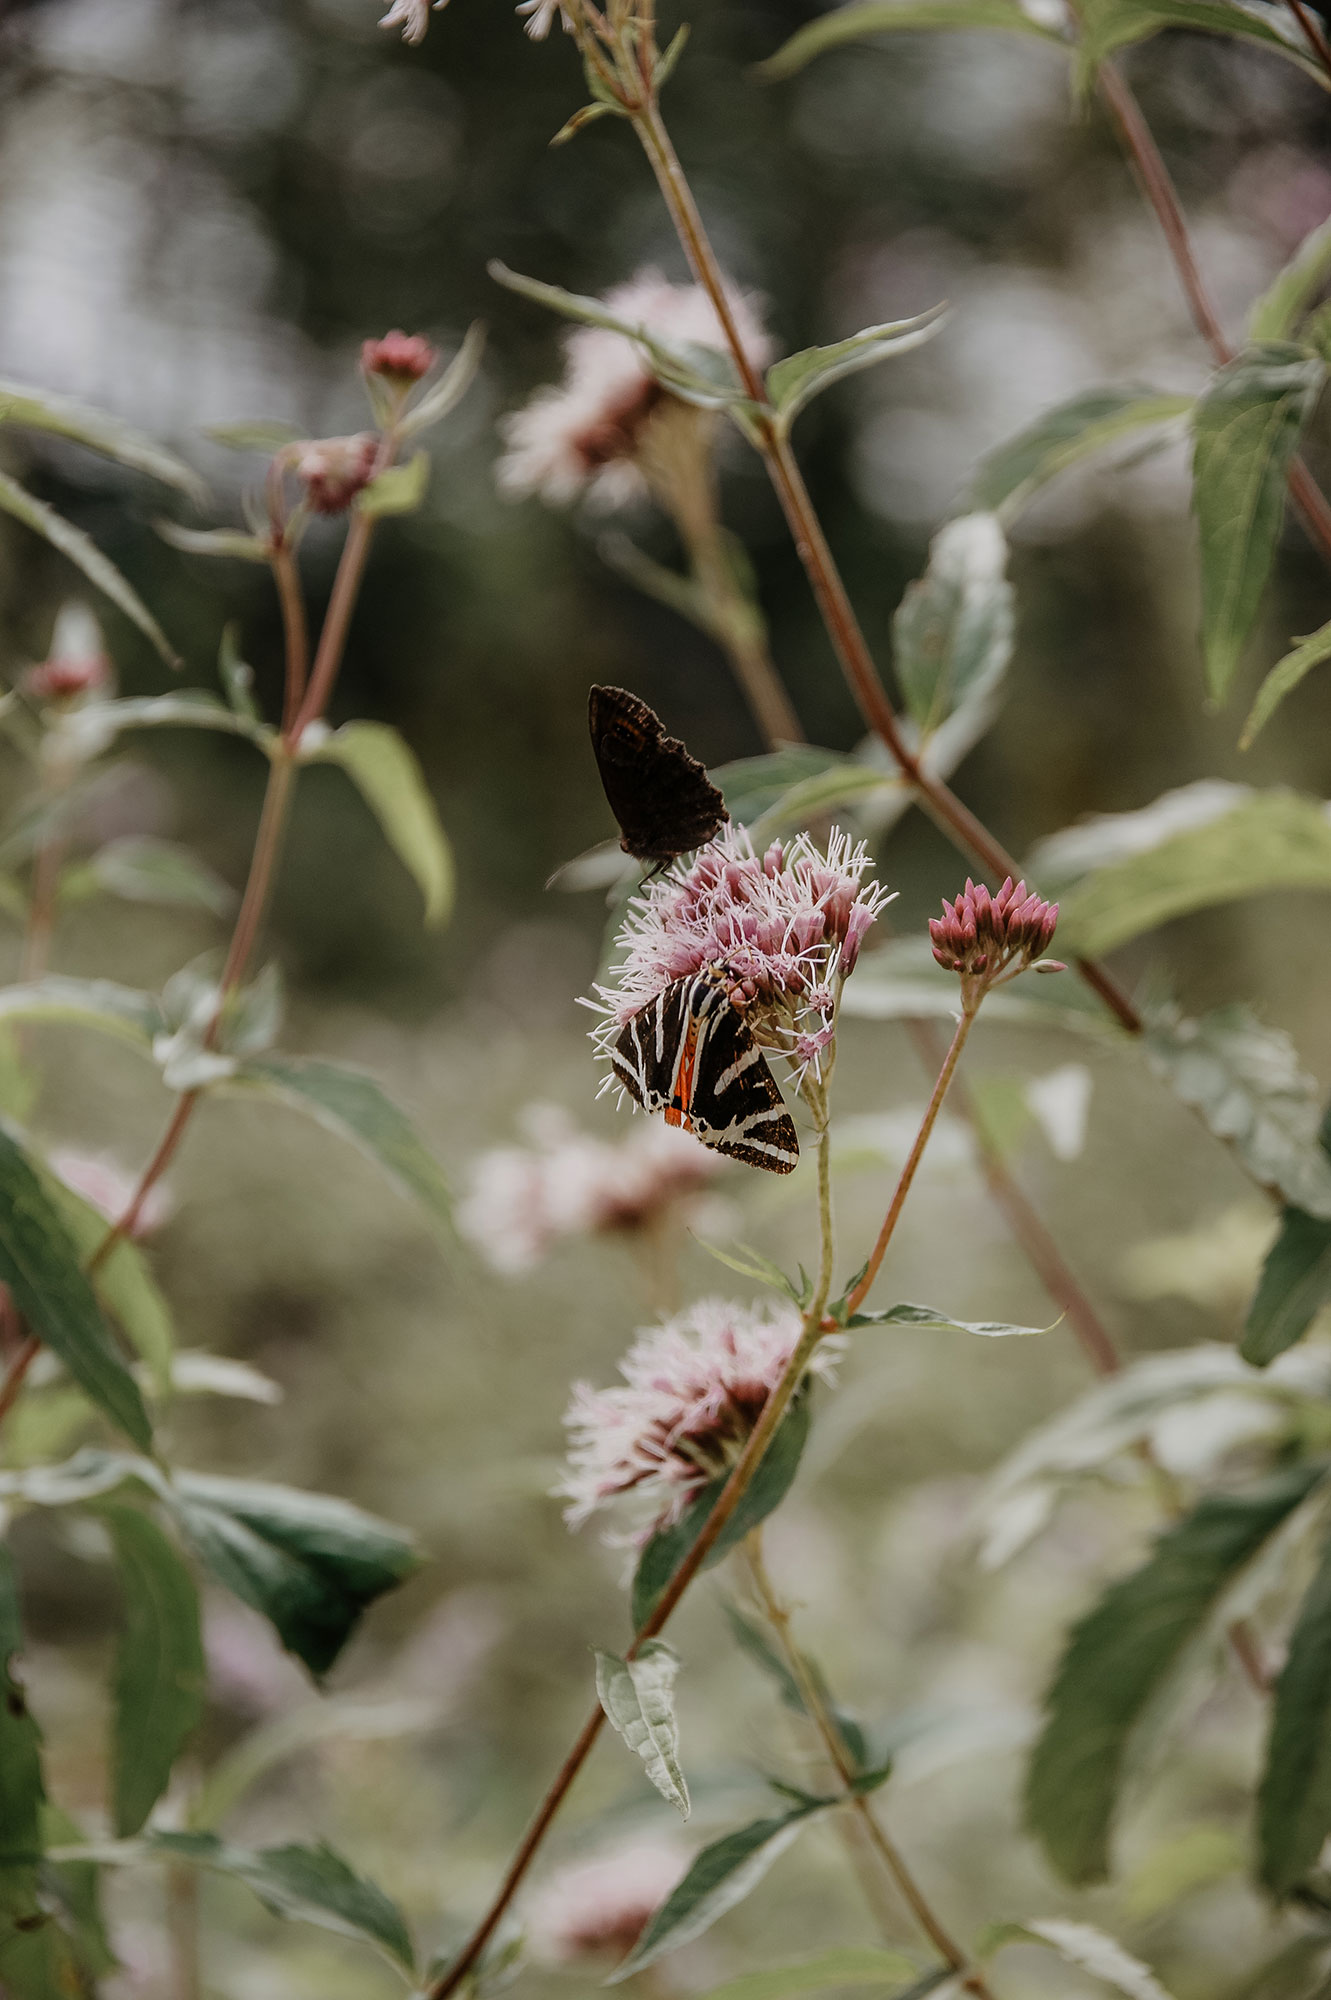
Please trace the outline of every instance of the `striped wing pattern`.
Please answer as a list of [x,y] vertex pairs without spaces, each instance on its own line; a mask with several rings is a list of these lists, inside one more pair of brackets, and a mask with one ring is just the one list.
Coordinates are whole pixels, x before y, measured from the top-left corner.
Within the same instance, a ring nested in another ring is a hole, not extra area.
[[612,1047],[611,1062],[616,1077],[646,1111],[663,1113],[667,1122],[682,1127],[712,1149],[756,1167],[783,1174],[793,1170],[799,1159],[798,1136],[766,1059],[711,969],[677,980],[628,1021]]

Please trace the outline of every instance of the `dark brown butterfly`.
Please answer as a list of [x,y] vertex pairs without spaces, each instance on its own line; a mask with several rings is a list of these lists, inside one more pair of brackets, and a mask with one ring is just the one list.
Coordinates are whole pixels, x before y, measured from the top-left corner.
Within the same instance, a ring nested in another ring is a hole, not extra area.
[[618,687],[592,686],[589,697],[589,722],[592,744],[605,794],[621,830],[621,848],[635,859],[654,864],[654,871],[711,840],[729,816],[721,792],[710,782],[704,769],[679,740],[667,735],[656,713],[636,695]]

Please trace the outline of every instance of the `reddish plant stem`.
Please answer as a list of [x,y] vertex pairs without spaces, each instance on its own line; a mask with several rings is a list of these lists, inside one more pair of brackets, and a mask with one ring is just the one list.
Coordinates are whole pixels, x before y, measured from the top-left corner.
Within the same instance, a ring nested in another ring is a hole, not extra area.
[[0,1383],[0,1423],[4,1419],[17,1398],[27,1373],[40,1350],[40,1343],[35,1336],[27,1335],[10,1360]]
[[[1114,64],[1103,61],[1097,74],[1098,86],[1128,152],[1142,190],[1157,219],[1197,328],[1219,366],[1233,360],[1235,352],[1225,333],[1195,256],[1186,217],[1167,167],[1135,97]],[[1331,506],[1301,459],[1293,460],[1288,479],[1290,495],[1312,541],[1327,560],[1331,562]]]
[[[956,845],[997,880],[1020,875],[1020,865],[945,783],[926,770],[904,739],[893,707],[887,696],[790,444],[767,423],[762,429],[760,448],[839,662],[865,720],[886,745],[924,807]],[[721,325],[747,395],[760,405],[766,402],[766,388],[742,342],[718,264],[690,188],[653,100],[635,110],[633,121],[694,274],[707,293]],[[1141,1019],[1130,1000],[1102,967],[1078,960],[1078,968],[1129,1032],[1141,1032]]]
[[284,737],[292,730],[308,681],[308,624],[298,568],[293,552],[285,538],[274,543],[271,565],[282,614],[285,654],[284,698],[282,726]]
[[1331,43],[1316,16],[1303,4],[1303,0],[1287,0],[1288,5],[1316,57],[1329,76],[1331,76]]

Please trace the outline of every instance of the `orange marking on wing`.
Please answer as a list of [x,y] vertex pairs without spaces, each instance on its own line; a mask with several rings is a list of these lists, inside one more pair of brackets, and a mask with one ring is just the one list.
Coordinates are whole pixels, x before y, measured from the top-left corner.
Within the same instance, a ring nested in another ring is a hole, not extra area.
[[667,1123],[691,1132],[694,1128],[691,1106],[695,1082],[695,1072],[698,1044],[699,1022],[695,1019],[690,1021],[681,1053],[676,1082],[676,1092],[664,1114]]

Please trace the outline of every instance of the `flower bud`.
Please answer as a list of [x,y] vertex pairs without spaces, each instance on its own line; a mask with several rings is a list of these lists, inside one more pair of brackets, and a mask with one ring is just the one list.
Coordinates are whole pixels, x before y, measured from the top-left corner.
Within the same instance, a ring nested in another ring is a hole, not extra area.
[[968,1002],[975,1002],[989,987],[1016,976],[1044,953],[1053,937],[1059,907],[1048,904],[1009,877],[992,897],[986,886],[967,879],[964,891],[950,904],[944,902],[942,918],[929,921],[929,931],[934,958],[941,966],[959,973]]
[[344,511],[369,482],[374,470],[379,441],[372,433],[366,432],[348,437],[309,441],[290,447],[287,461],[304,490],[305,497],[313,512],[332,516]]
[[361,367],[364,374],[380,376],[395,386],[407,387],[421,380],[438,361],[438,350],[422,336],[407,334],[398,328],[377,339],[368,339],[363,342],[361,352]]
[[47,659],[27,671],[22,684],[25,692],[35,702],[65,704],[109,686],[112,676],[112,665],[104,649],[100,629],[92,613],[79,603],[68,603],[58,613]]

